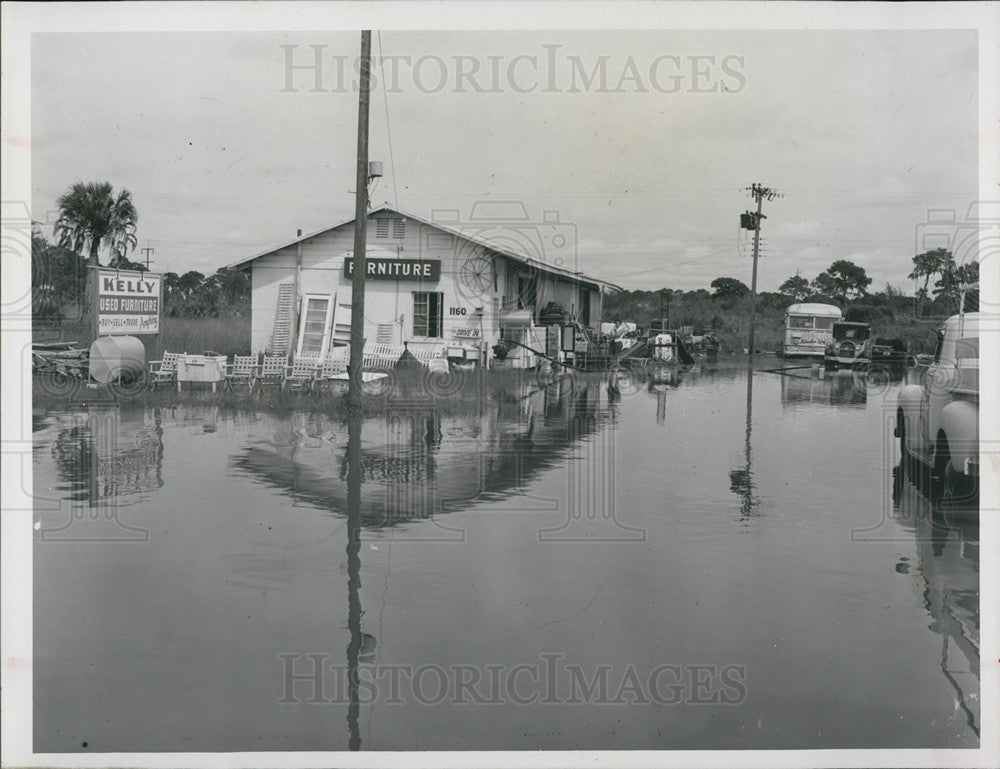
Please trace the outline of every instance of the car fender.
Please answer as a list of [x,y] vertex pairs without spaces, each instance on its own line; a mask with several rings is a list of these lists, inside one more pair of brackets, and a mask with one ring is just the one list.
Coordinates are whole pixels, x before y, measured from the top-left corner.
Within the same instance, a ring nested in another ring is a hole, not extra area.
[[912,384],[903,386],[900,391],[897,400],[898,408],[902,411],[907,439],[907,445],[910,450],[918,449],[920,444],[919,419],[921,405],[924,395],[924,388],[920,385]]
[[967,459],[974,464],[978,459],[978,404],[963,400],[950,402],[942,410],[939,428],[947,440],[953,468],[960,473],[964,471]]

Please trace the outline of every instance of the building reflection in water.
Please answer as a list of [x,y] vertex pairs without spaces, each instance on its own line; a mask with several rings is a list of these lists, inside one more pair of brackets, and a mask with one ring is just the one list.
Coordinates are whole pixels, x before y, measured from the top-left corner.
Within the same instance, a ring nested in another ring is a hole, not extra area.
[[[571,451],[613,419],[613,410],[597,396],[597,384],[566,377],[529,395],[492,402],[481,415],[443,416],[433,409],[404,403],[392,408],[384,418],[367,418],[356,462],[363,482],[357,507],[361,528],[385,528],[419,520],[431,522],[433,530],[408,530],[408,536],[453,539],[462,534],[449,529],[442,515],[480,500],[498,500],[517,493],[542,472],[560,465]],[[348,484],[351,467],[349,425],[318,414],[295,414],[288,418],[273,418],[274,430],[257,431],[233,461],[235,470],[290,493],[296,499],[345,515],[348,511]],[[550,504],[519,497],[518,510],[525,512],[550,512]]]
[[163,468],[162,414],[160,409],[126,409],[110,405],[71,415],[68,425],[60,429],[53,442],[51,450],[59,480],[70,504],[68,518],[55,527],[43,527],[40,534],[43,540],[147,541],[149,531],[128,524],[120,519],[120,498],[160,488],[164,485]]
[[[565,377],[542,390],[501,398],[481,414],[444,418],[438,411],[410,403],[396,404],[383,419],[352,419],[345,423],[314,414],[298,414],[274,421],[274,429],[248,438],[248,445],[234,461],[237,469],[304,500],[345,516],[347,525],[348,643],[346,649],[348,748],[353,751],[361,750],[360,713],[360,676],[362,665],[374,662],[377,645],[383,641],[364,631],[361,597],[362,535],[365,528],[389,528],[415,521],[432,522],[437,536],[449,531],[440,514],[464,507],[476,499],[497,500],[520,491],[529,481],[547,469],[563,463],[569,451],[583,452],[587,468],[569,469],[568,504],[577,505],[582,516],[607,514],[600,501],[583,497],[595,460],[605,469],[612,467],[598,451],[612,442],[587,440],[613,416],[609,406],[601,402],[596,384]],[[407,529],[406,537],[417,540],[426,528]],[[527,507],[518,499],[519,512]]]
[[941,636],[940,672],[955,691],[956,706],[964,715],[969,728],[979,738],[980,732],[980,618],[979,520],[975,512],[950,510],[940,504],[933,504],[911,481],[912,476],[902,465],[892,469],[892,517],[904,530],[912,532],[916,546],[915,563],[903,555],[894,566],[897,573],[910,576],[915,590],[932,620],[928,628]]

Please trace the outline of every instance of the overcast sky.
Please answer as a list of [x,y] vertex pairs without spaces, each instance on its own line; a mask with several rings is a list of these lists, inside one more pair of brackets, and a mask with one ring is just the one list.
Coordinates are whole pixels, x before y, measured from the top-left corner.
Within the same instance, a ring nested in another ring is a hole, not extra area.
[[[731,276],[750,284],[750,246],[737,217],[753,204],[742,188],[758,180],[786,195],[766,204],[760,288],[771,291],[797,270],[810,279],[837,259],[850,259],[867,269],[876,291],[889,282],[906,290],[919,227],[931,210],[955,209],[960,220],[978,195],[977,38],[974,30],[918,31],[386,32],[372,35],[377,81],[371,102],[372,159],[383,161],[385,173],[371,197],[430,218],[438,209],[457,209],[466,220],[478,201],[522,201],[552,260],[552,233],[564,234],[577,269],[630,288],[706,288],[714,277]],[[155,249],[154,270],[213,272],[216,268],[352,216],[357,116],[353,69],[360,46],[359,33],[138,33],[42,33],[32,39],[32,217],[51,226],[56,199],[76,181],[105,181],[131,190],[140,215],[138,241]],[[559,226],[545,224],[544,211],[558,211]],[[314,64],[318,53],[322,70],[287,68]]]

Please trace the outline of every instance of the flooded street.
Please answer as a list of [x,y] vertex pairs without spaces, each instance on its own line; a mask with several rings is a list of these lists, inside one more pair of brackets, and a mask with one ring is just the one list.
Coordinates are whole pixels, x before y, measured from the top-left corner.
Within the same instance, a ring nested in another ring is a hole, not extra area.
[[679,376],[625,385],[620,398],[609,398],[604,376],[579,377],[457,417],[401,403],[386,416],[351,424],[310,413],[221,412],[208,404],[159,409],[126,406],[34,415],[34,749],[39,752],[324,750],[693,749],[974,747],[979,745],[979,540],[977,522],[933,515],[929,502],[895,470],[900,454],[892,433],[897,383],[878,387],[845,376],[820,378],[756,371],[749,403],[746,369],[695,367]]

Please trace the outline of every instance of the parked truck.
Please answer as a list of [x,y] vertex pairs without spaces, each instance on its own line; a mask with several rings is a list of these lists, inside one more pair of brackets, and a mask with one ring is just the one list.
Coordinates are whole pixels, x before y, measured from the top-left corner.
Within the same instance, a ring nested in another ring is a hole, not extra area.
[[958,314],[947,319],[939,332],[934,356],[930,362],[919,368],[919,383],[905,385],[898,394],[895,435],[900,439],[901,467],[924,477],[932,501],[947,499],[964,500],[977,510],[979,471],[979,353],[980,313]]

